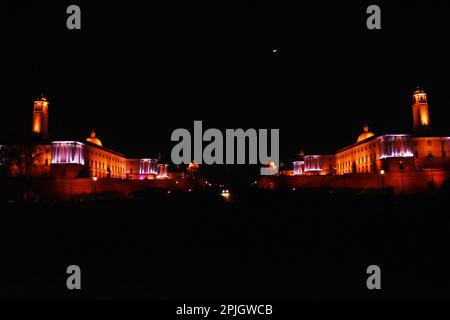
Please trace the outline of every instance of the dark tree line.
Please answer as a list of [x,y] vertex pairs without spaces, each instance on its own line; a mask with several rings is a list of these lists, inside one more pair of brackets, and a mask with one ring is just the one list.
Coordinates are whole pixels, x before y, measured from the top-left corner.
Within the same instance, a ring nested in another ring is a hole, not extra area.
[[4,146],[0,146],[0,176],[5,177],[11,174],[12,167],[17,167],[17,174],[22,177],[30,177],[33,166],[37,163],[43,154],[38,149],[35,145],[19,145],[15,146],[8,147]]

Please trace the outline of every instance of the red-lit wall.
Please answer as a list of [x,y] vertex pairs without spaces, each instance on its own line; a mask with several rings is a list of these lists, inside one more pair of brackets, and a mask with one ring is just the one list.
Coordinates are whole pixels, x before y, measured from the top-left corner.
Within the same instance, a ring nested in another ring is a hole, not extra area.
[[23,181],[19,179],[13,179],[10,183],[11,194],[17,198],[21,198],[21,193],[25,190],[30,190],[41,199],[62,200],[72,200],[78,197],[95,193],[114,193],[126,198],[131,193],[154,188],[158,188],[170,190],[187,190],[191,187],[188,179],[182,179],[178,180],[174,179],[138,180],[112,179],[98,179],[95,183],[91,178],[75,179],[70,179],[50,178],[48,179],[37,179],[26,181],[28,187],[24,188]]
[[264,176],[260,178],[259,186],[264,189],[274,189],[279,190],[297,188],[305,188],[309,189],[322,188],[329,188],[334,189],[338,188],[359,189],[371,189],[392,188],[394,193],[421,193],[430,191],[432,187],[436,190],[441,188],[444,182],[450,179],[450,172],[445,170],[436,170],[431,169],[418,172],[388,172],[383,175],[379,174],[354,174],[340,175],[318,176]]

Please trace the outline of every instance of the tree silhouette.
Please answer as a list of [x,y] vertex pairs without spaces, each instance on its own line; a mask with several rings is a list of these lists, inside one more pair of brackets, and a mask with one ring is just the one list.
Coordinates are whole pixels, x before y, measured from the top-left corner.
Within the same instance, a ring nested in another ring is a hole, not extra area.
[[43,153],[39,151],[37,146],[28,144],[23,144],[25,145],[20,145],[14,146],[10,148],[9,159],[10,163],[16,163],[19,169],[19,175],[26,178],[30,177],[32,168],[39,160],[43,154]]

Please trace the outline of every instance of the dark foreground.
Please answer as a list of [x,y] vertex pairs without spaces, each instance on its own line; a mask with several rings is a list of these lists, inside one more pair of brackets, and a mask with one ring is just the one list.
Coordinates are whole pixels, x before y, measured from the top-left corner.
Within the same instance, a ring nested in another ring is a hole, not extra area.
[[[318,192],[304,192],[277,193],[254,190],[233,192],[230,202],[215,193],[150,193],[140,200],[115,200],[36,204],[2,203],[0,218],[0,298],[130,298],[153,299],[258,299],[391,298],[450,298],[449,261],[450,249],[450,197],[446,195],[431,195],[404,197],[380,195],[331,194]],[[66,267],[73,264],[80,265],[82,272],[82,290],[75,292],[66,289]],[[366,267],[373,264],[380,265],[382,274],[382,289],[376,292],[366,289]]]

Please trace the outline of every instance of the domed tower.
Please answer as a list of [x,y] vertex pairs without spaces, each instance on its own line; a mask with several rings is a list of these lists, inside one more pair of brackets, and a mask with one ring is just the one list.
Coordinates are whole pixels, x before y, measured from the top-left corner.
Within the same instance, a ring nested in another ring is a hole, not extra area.
[[94,144],[99,146],[102,147],[102,143],[100,139],[96,137],[96,134],[94,130],[92,130],[91,133],[90,137],[89,137],[85,140],[87,141]]
[[427,98],[426,93],[418,87],[413,94],[413,103],[412,107],[413,115],[413,134],[419,134],[427,132],[430,130],[430,123],[428,107]]
[[365,124],[363,128],[363,132],[358,136],[357,142],[359,142],[369,138],[375,135],[373,133],[369,131],[369,128],[367,124]]
[[32,126],[32,132],[37,135],[44,140],[48,139],[48,106],[49,104],[46,98],[41,94],[41,97],[34,101],[33,119]]

